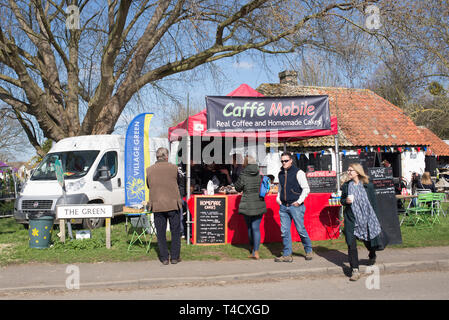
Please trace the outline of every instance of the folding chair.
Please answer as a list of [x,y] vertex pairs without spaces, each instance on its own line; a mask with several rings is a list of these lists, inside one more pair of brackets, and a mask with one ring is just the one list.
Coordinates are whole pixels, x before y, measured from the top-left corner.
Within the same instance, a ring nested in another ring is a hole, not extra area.
[[417,201],[415,207],[410,207],[406,209],[406,213],[407,219],[410,222],[415,226],[421,222],[426,223],[430,223],[429,218],[432,214],[433,207],[432,202],[433,204],[433,197],[432,193],[422,193],[418,195]]
[[[153,238],[156,232],[153,220],[151,218],[153,213],[149,212],[142,212],[140,213],[125,213],[126,219],[130,218],[131,225],[130,229],[130,233],[132,234],[131,238],[129,242],[128,251],[132,251],[132,246],[137,243],[144,245],[144,242],[147,242],[146,254],[150,249]],[[147,239],[147,234],[149,235],[149,239]]]
[[446,214],[443,209],[442,206],[442,202],[443,202],[445,198],[445,194],[443,193],[432,193],[432,200],[433,198],[432,205],[432,213],[433,223],[439,222],[437,223],[440,223],[441,222],[439,218],[440,213],[441,213],[445,216]]

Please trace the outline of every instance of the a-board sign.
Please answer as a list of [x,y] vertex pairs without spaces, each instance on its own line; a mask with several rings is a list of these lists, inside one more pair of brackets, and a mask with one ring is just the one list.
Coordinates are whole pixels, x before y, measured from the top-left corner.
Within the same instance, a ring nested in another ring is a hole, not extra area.
[[389,244],[402,244],[402,239],[397,208],[397,200],[395,196],[395,192],[393,180],[393,172],[391,167],[372,167],[374,168],[369,168],[367,172],[374,187],[378,212],[378,218],[382,228],[387,234],[389,238]]
[[193,244],[225,244],[227,236],[227,196],[195,196],[194,221],[195,226]]
[[311,193],[332,193],[337,191],[337,177],[335,171],[315,171],[313,172],[308,172],[306,175],[310,190]]

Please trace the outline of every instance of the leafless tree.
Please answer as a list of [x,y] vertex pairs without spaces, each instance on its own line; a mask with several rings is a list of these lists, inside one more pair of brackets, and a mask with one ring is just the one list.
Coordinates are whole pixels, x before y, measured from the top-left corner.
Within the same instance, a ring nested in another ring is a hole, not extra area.
[[27,143],[26,138],[23,134],[23,131],[16,119],[12,111],[5,105],[1,106],[0,104],[0,161],[8,161],[15,160],[18,153],[22,153],[24,147]]
[[[111,133],[124,109],[134,96],[144,87],[149,87],[170,93],[170,85],[162,81],[183,72],[252,50],[265,54],[276,54],[293,52],[298,47],[307,46],[325,49],[330,45],[317,39],[316,34],[332,22],[358,24],[367,4],[379,2],[375,0],[314,0],[310,1],[290,0],[251,0],[243,1],[205,0],[97,0],[0,0],[0,98],[13,109],[28,138],[39,154],[43,153],[41,146],[43,138],[33,131],[27,118],[42,131],[44,137],[56,141],[68,136]],[[68,5],[75,5],[79,11],[80,23],[78,29],[76,11]]]

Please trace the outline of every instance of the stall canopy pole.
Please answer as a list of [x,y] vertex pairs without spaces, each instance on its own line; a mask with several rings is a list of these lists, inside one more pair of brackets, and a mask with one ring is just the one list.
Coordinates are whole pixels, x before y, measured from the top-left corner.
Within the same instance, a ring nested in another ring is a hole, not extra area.
[[[191,183],[191,178],[190,180],[191,174],[191,148],[189,132],[189,117],[190,113],[189,100],[189,95],[187,92],[187,134],[186,139],[187,137],[186,144],[187,153],[186,176],[186,186],[187,190],[186,195],[186,203],[189,199],[190,197]],[[187,204],[186,205],[187,215],[187,221],[186,225],[187,229],[187,243],[189,246],[190,242],[191,218],[189,208]]]
[[[341,176],[340,167],[339,146],[338,137],[338,129],[337,131],[337,135],[336,133],[334,137],[335,145],[335,154],[336,166],[337,186],[337,193],[340,193],[340,180]],[[336,112],[337,122],[338,120],[338,99],[337,94],[335,99],[336,105]],[[340,208],[340,211],[339,218],[341,222],[343,219],[343,210],[341,206]],[[340,233],[342,232],[342,228],[340,223]]]
[[338,134],[334,136],[335,145],[336,165],[337,184],[337,193],[340,189],[340,174],[341,176],[340,170],[340,166],[339,151],[338,138]]

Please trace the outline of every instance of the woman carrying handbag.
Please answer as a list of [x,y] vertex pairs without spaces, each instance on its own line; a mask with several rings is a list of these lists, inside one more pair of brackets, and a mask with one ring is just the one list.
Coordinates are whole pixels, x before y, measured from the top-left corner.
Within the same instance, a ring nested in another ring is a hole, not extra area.
[[359,265],[357,246],[357,240],[362,240],[369,253],[369,265],[375,264],[376,258],[376,250],[383,250],[387,241],[386,236],[381,227],[378,218],[376,201],[373,184],[369,182],[369,178],[365,173],[362,166],[358,163],[353,163],[348,166],[347,175],[348,180],[342,185],[341,203],[344,207],[344,232],[348,249],[348,256],[350,265],[352,272],[351,281],[356,281],[360,278]]

